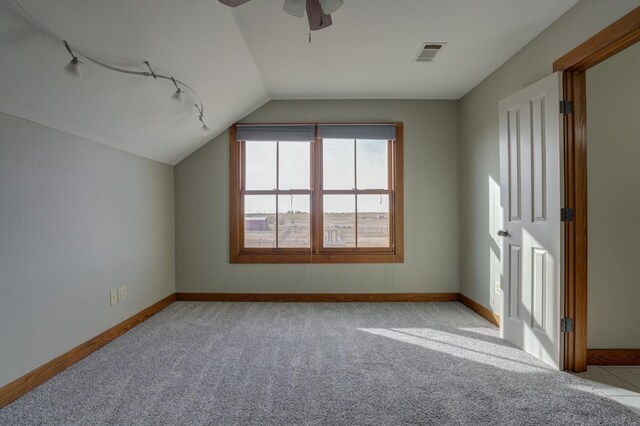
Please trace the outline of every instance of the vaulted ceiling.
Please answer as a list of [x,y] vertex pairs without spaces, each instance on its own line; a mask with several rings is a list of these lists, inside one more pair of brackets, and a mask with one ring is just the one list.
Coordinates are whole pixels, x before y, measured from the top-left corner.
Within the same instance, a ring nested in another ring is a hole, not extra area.
[[[253,0],[233,10],[214,0],[173,1],[169,0],[56,0],[19,0],[26,10],[43,25],[81,51],[118,66],[145,71],[145,59],[159,72],[184,80],[199,93],[205,108],[205,120],[212,132],[203,136],[197,119],[196,100],[190,97],[181,103],[169,99],[175,90],[170,82],[111,72],[90,63],[84,63],[82,80],[61,72],[70,59],[63,45],[29,21],[11,0],[0,2],[0,111],[139,155],[173,165],[269,99],[350,99],[356,98],[459,99],[578,1],[574,0],[345,0],[344,6],[333,15],[333,26],[313,33],[309,43],[307,21],[282,13],[282,0]],[[412,62],[422,42],[448,42],[433,63]]]

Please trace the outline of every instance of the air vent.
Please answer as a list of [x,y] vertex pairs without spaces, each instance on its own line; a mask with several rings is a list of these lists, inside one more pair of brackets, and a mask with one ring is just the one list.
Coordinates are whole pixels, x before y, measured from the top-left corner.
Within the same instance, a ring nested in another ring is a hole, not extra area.
[[447,43],[441,42],[426,42],[421,44],[420,48],[415,58],[414,57],[414,62],[433,62],[438,53],[439,53],[446,44]]

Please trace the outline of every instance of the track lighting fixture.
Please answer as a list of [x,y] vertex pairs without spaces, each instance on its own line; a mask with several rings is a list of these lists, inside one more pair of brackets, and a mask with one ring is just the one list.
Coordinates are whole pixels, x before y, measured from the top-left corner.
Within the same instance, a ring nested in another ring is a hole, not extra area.
[[210,131],[210,130],[203,120],[203,106],[199,106],[198,104],[195,104],[195,108],[196,108],[199,114],[198,120],[201,122],[202,126],[201,130],[202,130],[203,135],[207,135]]
[[[201,121],[203,134],[207,134],[210,130],[204,122],[203,115],[203,104],[201,99],[194,89],[184,82],[173,77],[156,73],[148,61],[143,61],[149,71],[134,70],[122,68],[118,66],[111,65],[70,47],[67,41],[61,38],[44,26],[29,13],[21,4],[18,0],[13,0],[18,7],[31,22],[43,32],[63,43],[66,49],[72,58],[68,65],[64,69],[65,72],[76,77],[82,77],[82,71],[80,65],[84,63],[78,59],[79,56],[88,61],[109,70],[125,74],[146,77],[151,77],[155,79],[170,80],[177,89],[170,98],[180,101],[184,97],[185,89],[190,92],[190,95],[197,100],[198,120]],[[242,3],[242,0],[229,0],[229,3]]]
[[150,74],[154,79],[157,79],[157,76],[150,65],[151,64],[147,61],[144,61],[144,62],[147,66],[149,68]]
[[67,50],[72,57],[72,58],[68,65],[64,69],[65,72],[75,77],[82,78],[82,71],[80,67],[82,63],[74,53],[66,40],[62,40]]
[[182,100],[182,94],[184,93],[183,91],[178,85],[176,81],[172,75],[171,80],[176,88],[176,89],[175,93],[171,96],[171,99],[173,99],[179,102],[183,101]]

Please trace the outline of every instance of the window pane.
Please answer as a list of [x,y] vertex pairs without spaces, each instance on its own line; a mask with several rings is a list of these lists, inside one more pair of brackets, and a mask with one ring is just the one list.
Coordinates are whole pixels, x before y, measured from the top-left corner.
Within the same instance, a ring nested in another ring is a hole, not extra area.
[[278,247],[283,248],[310,248],[310,195],[278,195]]
[[276,217],[275,213],[276,207],[276,195],[246,195],[244,208],[245,214],[245,242],[244,246],[248,248],[267,247],[276,247],[276,228],[275,223]]
[[322,144],[323,156],[323,189],[347,189],[352,190],[355,186],[354,179],[355,173],[354,144],[354,140],[348,139],[325,139]]
[[356,144],[357,166],[357,189],[388,189],[388,141],[384,140],[357,140]]
[[310,189],[310,156],[311,142],[280,142],[279,145],[279,189]]
[[271,190],[276,188],[276,142],[245,142],[246,154],[246,190]]
[[323,198],[323,235],[324,247],[355,247],[355,195],[325,195]]
[[389,227],[389,195],[386,194],[382,195],[358,195],[357,203],[358,211],[357,215],[358,219],[358,247],[384,247],[388,248],[390,246]]

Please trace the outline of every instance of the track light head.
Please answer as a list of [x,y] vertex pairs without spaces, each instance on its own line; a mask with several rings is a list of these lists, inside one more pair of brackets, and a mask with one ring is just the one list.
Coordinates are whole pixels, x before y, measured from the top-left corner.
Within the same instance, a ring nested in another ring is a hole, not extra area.
[[81,78],[83,77],[82,72],[80,65],[83,63],[77,59],[79,58],[75,57],[74,57],[64,69],[66,73],[75,77]]
[[202,126],[201,128],[203,135],[207,135],[210,131],[210,130],[203,120],[203,108],[201,105],[195,104],[195,108],[196,108],[199,114],[198,119],[201,122]]
[[82,78],[82,72],[80,66],[83,63],[78,58],[73,52],[66,40],[63,40],[65,47],[69,53],[72,57],[72,58],[68,65],[63,69],[66,73],[75,77]]
[[184,99],[182,96],[184,92],[178,85],[174,77],[171,77],[171,80],[176,88],[176,90],[172,96],[170,98],[174,100],[180,102]]
[[179,102],[183,101],[182,100],[182,94],[184,93],[179,87],[170,98],[172,99]]

